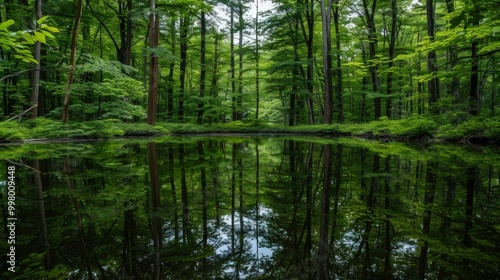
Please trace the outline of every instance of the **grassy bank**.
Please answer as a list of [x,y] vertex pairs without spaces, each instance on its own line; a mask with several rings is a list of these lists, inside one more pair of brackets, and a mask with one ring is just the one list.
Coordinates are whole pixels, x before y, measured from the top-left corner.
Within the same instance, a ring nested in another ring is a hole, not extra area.
[[12,121],[0,123],[0,142],[20,141],[30,139],[107,139],[121,137],[144,136],[165,135],[170,133],[181,134],[259,133],[264,134],[309,134],[321,136],[353,136],[386,140],[412,141],[421,139],[454,142],[487,143],[500,143],[500,118],[475,117],[466,119],[460,122],[426,117],[412,117],[407,119],[395,120],[383,119],[366,123],[322,125],[303,125],[291,127],[277,124],[271,124],[260,121],[239,121],[222,124],[198,125],[161,122],[154,126],[143,123],[125,123],[119,120],[107,120],[77,123],[62,124],[62,122],[41,118],[19,122]]
[[0,123],[0,142],[16,141],[34,139],[107,139],[121,137],[163,135],[169,133],[163,126],[151,126],[145,123],[125,123],[119,120],[106,120],[64,124],[60,121],[56,121],[43,118],[37,118],[37,119],[18,122],[13,121]]

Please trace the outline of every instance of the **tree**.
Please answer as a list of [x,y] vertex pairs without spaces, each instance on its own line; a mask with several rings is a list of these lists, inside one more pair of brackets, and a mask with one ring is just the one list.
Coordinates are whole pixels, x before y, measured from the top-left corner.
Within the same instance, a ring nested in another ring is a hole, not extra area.
[[[376,10],[377,0],[373,0],[372,3],[371,9],[369,9],[368,4],[368,0],[362,0],[365,21],[368,34],[369,49],[369,53],[370,61],[369,69],[371,76],[373,88],[373,93],[378,94],[379,92],[380,84],[378,72],[378,66],[375,60],[376,55],[377,39],[375,23],[375,14]],[[375,119],[379,119],[381,116],[381,102],[380,97],[375,97],[374,100]]]
[[69,115],[69,102],[70,86],[73,81],[74,71],[75,73],[76,55],[77,41],[79,25],[82,17],[82,0],[78,0],[76,7],[76,14],[73,26],[72,38],[71,43],[71,47],[70,66],[69,73],[66,85],[64,103],[63,111],[62,120],[64,124],[68,121]]
[[[479,72],[478,39],[472,38],[471,47],[470,45],[471,55],[471,70],[470,79],[469,102],[470,102],[469,113],[471,115],[478,115],[480,108],[479,78]],[[476,4],[472,1],[470,2],[471,8],[470,6],[471,11],[470,12],[472,28],[478,28],[481,17],[479,10]]]
[[331,51],[331,24],[332,4],[332,0],[328,0],[325,4],[325,0],[320,0],[321,6],[322,27],[323,49],[323,78],[324,90],[323,94],[324,104],[324,110],[323,123],[327,124],[331,124],[332,120],[333,109],[332,107],[333,103],[332,98],[333,93],[332,84],[332,75],[331,70],[332,66]]
[[[33,88],[31,100],[32,105],[38,104],[39,92],[40,84],[39,86],[40,74],[40,65],[41,41],[36,41],[34,47],[34,59],[38,62],[34,64],[32,83]],[[42,0],[36,0],[35,4],[36,16],[36,20],[39,21],[42,17]],[[36,118],[38,115],[38,109],[36,106],[32,111],[32,118]]]
[[[434,106],[439,98],[439,78],[435,75],[437,75],[437,67],[436,50],[429,50],[427,58],[427,72],[431,75],[431,79],[428,82],[428,87],[429,97],[428,101],[429,105],[429,111],[433,114],[437,114],[438,110]],[[426,0],[427,27],[427,32],[431,45],[434,41],[435,28],[435,24],[434,5],[433,0]]]
[[255,22],[255,59],[256,67],[255,71],[256,71],[255,77],[256,89],[256,98],[255,96],[256,104],[256,112],[255,119],[258,120],[259,118],[259,103],[260,99],[259,86],[259,4],[259,0],[255,0],[256,13]]
[[185,93],[185,88],[186,70],[188,54],[188,29],[190,22],[190,16],[185,12],[181,12],[180,21],[180,60],[181,58],[180,67],[180,77],[179,75],[180,84],[179,93],[180,97],[178,103],[178,121],[182,123],[184,120],[184,99],[186,98]]
[[155,123],[156,115],[156,110],[158,90],[158,56],[155,52],[158,45],[159,39],[159,20],[155,10],[156,8],[155,4],[155,0],[150,0],[150,10],[149,43],[151,53],[150,56],[149,88],[148,101],[147,120],[148,124],[152,125]]
[[336,91],[336,101],[337,105],[338,119],[337,118],[338,123],[344,123],[343,96],[343,82],[342,72],[341,49],[341,42],[339,25],[339,21],[340,5],[339,0],[334,0],[333,14],[334,20],[335,31],[336,51],[336,74],[337,78]]
[[202,9],[201,14],[201,32],[200,65],[201,69],[200,70],[200,99],[198,105],[198,111],[197,122],[200,126],[202,123],[204,110],[203,112],[204,105],[205,89],[205,79],[206,71],[205,58],[206,36],[206,24],[205,13]]
[[392,103],[391,98],[393,83],[393,72],[392,68],[394,64],[394,57],[395,47],[397,32],[396,28],[397,18],[397,5],[396,0],[391,0],[391,26],[389,44],[389,55],[388,59],[389,59],[388,65],[387,84],[387,92],[386,111],[386,115],[388,118],[392,118]]

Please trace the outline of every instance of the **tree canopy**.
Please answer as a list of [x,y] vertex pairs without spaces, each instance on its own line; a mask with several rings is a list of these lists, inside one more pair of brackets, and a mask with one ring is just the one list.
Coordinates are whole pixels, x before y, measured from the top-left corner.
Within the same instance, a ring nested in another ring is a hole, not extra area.
[[[63,85],[73,68],[76,74],[70,90],[69,120],[78,122],[113,118],[131,122],[159,121],[206,124],[253,120],[290,125],[325,123],[351,123],[366,122],[382,118],[401,119],[415,115],[430,116],[444,123],[460,123],[471,115],[498,116],[499,56],[500,50],[498,10],[492,1],[449,0],[443,1],[374,0],[314,1],[310,0],[259,2],[237,1],[152,1],[131,1],[88,0],[82,3],[81,24],[76,27],[75,66],[71,67],[72,31],[76,23],[77,5],[75,1],[41,1],[42,17],[37,19],[31,1],[12,2],[6,0],[0,8],[0,62],[3,114],[7,118],[35,104],[39,104],[38,115],[58,119],[63,110]],[[36,62],[40,64],[40,81],[36,83],[30,70]],[[34,58],[31,45],[42,42],[40,61]],[[30,94],[33,84],[40,84],[39,96]]]

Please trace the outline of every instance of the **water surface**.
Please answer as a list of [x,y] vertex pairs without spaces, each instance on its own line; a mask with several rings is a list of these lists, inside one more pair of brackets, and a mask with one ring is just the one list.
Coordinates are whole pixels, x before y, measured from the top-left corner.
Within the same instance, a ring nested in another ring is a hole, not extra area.
[[15,273],[6,270],[11,266],[3,260],[1,266],[1,279],[333,279],[498,279],[500,275],[500,162],[497,149],[489,147],[478,149],[444,145],[413,147],[402,144],[383,144],[366,140],[274,137],[173,137],[140,141],[122,140],[97,143],[81,143],[35,144],[0,147],[2,195],[2,261],[9,252],[8,167],[15,166],[16,199],[15,256]]

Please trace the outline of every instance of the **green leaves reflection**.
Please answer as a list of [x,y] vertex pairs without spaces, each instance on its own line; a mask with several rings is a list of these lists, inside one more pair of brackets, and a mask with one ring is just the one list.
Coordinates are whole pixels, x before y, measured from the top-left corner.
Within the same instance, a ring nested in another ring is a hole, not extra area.
[[[184,137],[154,142],[150,140],[39,144],[0,147],[2,165],[21,164],[17,178],[20,222],[17,233],[19,242],[16,246],[20,262],[20,273],[1,275],[6,279],[37,274],[56,278],[62,274],[72,279],[128,277],[138,279],[152,278],[199,279],[303,279],[316,278],[345,279],[376,278],[412,279],[418,277],[455,278],[459,275],[469,279],[493,279],[498,275],[500,262],[499,199],[500,162],[495,147],[478,149],[445,145],[411,147],[400,143],[390,144],[352,139],[254,138]],[[27,166],[39,166],[45,209],[41,209],[34,187],[33,170]],[[42,223],[46,223],[48,247],[43,244]],[[82,259],[83,247],[88,251],[87,261]],[[46,218],[45,222],[38,219],[42,210]],[[66,156],[71,172],[63,164]],[[2,192],[3,208],[6,194]],[[31,164],[36,158],[40,165]]]

